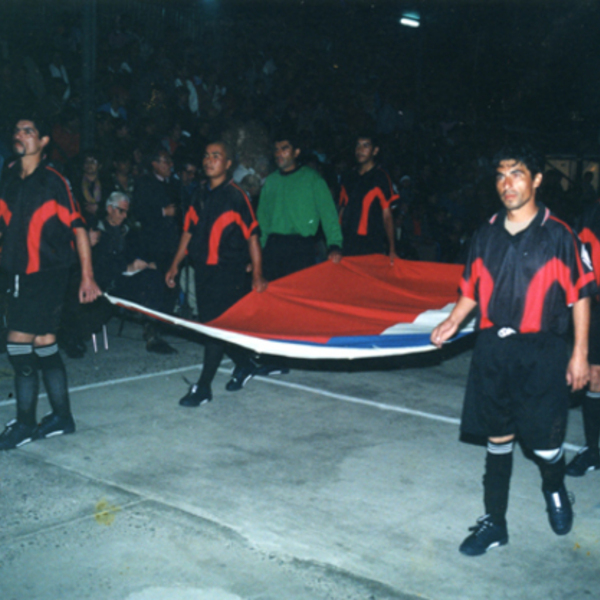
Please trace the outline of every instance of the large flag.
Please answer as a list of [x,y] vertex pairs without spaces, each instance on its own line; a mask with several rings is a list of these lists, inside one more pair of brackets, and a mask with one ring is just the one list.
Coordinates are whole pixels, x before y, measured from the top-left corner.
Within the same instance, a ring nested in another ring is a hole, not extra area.
[[[373,255],[361,257],[345,257],[338,265],[328,261],[270,283],[264,293],[252,292],[216,319],[204,324],[156,312],[122,299],[106,296],[113,303],[207,335],[251,349],[257,353],[307,359],[350,359],[398,355],[434,350],[428,339],[432,329],[449,314],[457,298],[457,290],[463,267],[456,265],[398,260],[392,266],[385,255]],[[471,332],[474,326],[470,323],[459,335]],[[200,295],[204,290],[195,290]]]

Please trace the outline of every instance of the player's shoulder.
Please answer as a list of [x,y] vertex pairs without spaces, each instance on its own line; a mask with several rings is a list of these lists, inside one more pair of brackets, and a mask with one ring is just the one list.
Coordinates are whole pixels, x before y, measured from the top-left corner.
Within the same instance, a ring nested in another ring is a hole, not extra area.
[[240,185],[236,183],[231,178],[225,185],[223,189],[224,192],[233,199],[240,201],[240,200],[245,202],[250,200],[246,192]]
[[556,215],[546,207],[543,207],[544,213],[540,225],[549,231],[561,235],[566,235],[570,236],[574,235],[574,230],[568,223]]
[[292,175],[296,174],[301,177],[315,179],[321,179],[321,175],[313,168],[307,165],[303,165],[295,171]]
[[45,163],[39,168],[40,176],[44,177],[46,183],[68,188],[71,191],[71,185],[69,180],[56,166],[51,163]]

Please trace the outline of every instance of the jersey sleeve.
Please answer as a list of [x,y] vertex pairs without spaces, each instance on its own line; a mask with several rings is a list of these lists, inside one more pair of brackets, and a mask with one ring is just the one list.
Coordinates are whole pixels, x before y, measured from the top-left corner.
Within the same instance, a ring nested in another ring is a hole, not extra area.
[[4,233],[11,220],[12,214],[5,200],[0,196],[0,234]]
[[459,293],[464,296],[474,301],[478,301],[478,281],[480,277],[483,264],[481,257],[477,250],[478,232],[475,232],[471,241],[465,266],[462,277],[459,284]]
[[377,196],[382,210],[389,208],[393,203],[397,201],[400,197],[395,188],[388,173],[380,169],[378,178],[377,179],[377,187],[378,191]]
[[191,205],[185,215],[184,220],[183,227],[183,231],[192,235],[194,235],[199,222],[199,216],[195,206]]
[[268,176],[261,190],[259,200],[256,216],[260,225],[261,237],[261,244],[264,248],[271,229],[271,220],[270,216],[272,212],[272,206],[271,208],[273,194],[270,191],[270,185],[269,178]]
[[338,200],[338,206],[340,209],[345,207],[348,205],[349,199],[345,184],[342,183]]
[[56,211],[60,220],[72,229],[79,228],[85,228],[86,224],[84,219],[81,214],[79,206],[73,195],[70,183],[64,176],[50,166],[47,166],[48,171],[53,175],[53,185],[54,199],[60,208]]
[[572,233],[575,257],[572,263],[572,275],[571,280],[572,284],[567,291],[567,300],[569,305],[573,304],[579,299],[597,294],[598,290],[592,259],[587,247],[575,233]]
[[246,239],[249,239],[251,235],[260,235],[260,228],[249,198],[242,188],[238,187],[236,184],[232,184],[238,191],[241,197],[239,209],[239,213],[245,226],[242,230]]
[[579,229],[579,238],[585,244],[586,248],[589,252],[595,275],[596,285],[600,288],[600,202],[596,202],[591,208],[585,211]]

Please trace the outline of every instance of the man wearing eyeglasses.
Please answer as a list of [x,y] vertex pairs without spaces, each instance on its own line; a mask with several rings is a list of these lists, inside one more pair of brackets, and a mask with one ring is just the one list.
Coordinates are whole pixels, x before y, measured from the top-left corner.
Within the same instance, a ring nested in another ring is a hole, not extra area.
[[[158,270],[156,263],[147,258],[136,231],[131,231],[125,221],[128,215],[130,204],[128,196],[118,191],[112,193],[106,201],[106,217],[98,224],[98,228],[90,234],[92,242],[93,263],[97,279],[104,290],[116,296],[142,305],[154,310],[164,312],[166,300],[165,288],[162,276]],[[146,340],[146,351],[159,354],[172,354],[178,352],[159,336],[154,321],[148,321],[144,327],[144,336]]]

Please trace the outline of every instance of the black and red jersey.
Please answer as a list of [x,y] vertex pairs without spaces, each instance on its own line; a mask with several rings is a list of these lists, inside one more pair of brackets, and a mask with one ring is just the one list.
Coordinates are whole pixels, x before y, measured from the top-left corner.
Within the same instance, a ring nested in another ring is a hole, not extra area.
[[588,246],[594,267],[596,282],[600,289],[600,199],[586,209],[581,218],[579,226],[579,236],[582,242]]
[[188,246],[188,252],[196,264],[217,265],[229,265],[250,262],[248,240],[252,234],[260,235],[259,227],[249,199],[243,190],[230,179],[212,190],[205,184],[199,190],[186,214],[183,229],[193,235]]
[[354,241],[360,241],[363,248],[366,240],[373,253],[386,253],[388,241],[383,222],[383,210],[390,207],[399,197],[387,172],[378,165],[361,175],[356,168],[345,174],[342,178],[339,200],[340,216],[340,221],[344,242],[344,249],[352,248]]
[[3,238],[1,265],[10,274],[30,274],[69,266],[75,262],[74,238],[73,229],[85,226],[78,206],[72,195],[69,183],[59,172],[49,165],[43,163],[30,175],[22,180],[20,173],[20,162],[16,161],[8,170],[0,187],[0,232]]
[[473,237],[463,277],[460,284],[460,293],[478,302],[478,324],[481,329],[493,327],[508,328],[520,333],[550,332],[563,336],[568,331],[570,316],[569,307],[580,299],[594,294],[596,289],[591,261],[587,250],[569,226],[557,218],[543,205],[539,203],[539,210],[531,224],[524,230],[513,236],[504,227],[506,211],[499,212],[477,231]]

